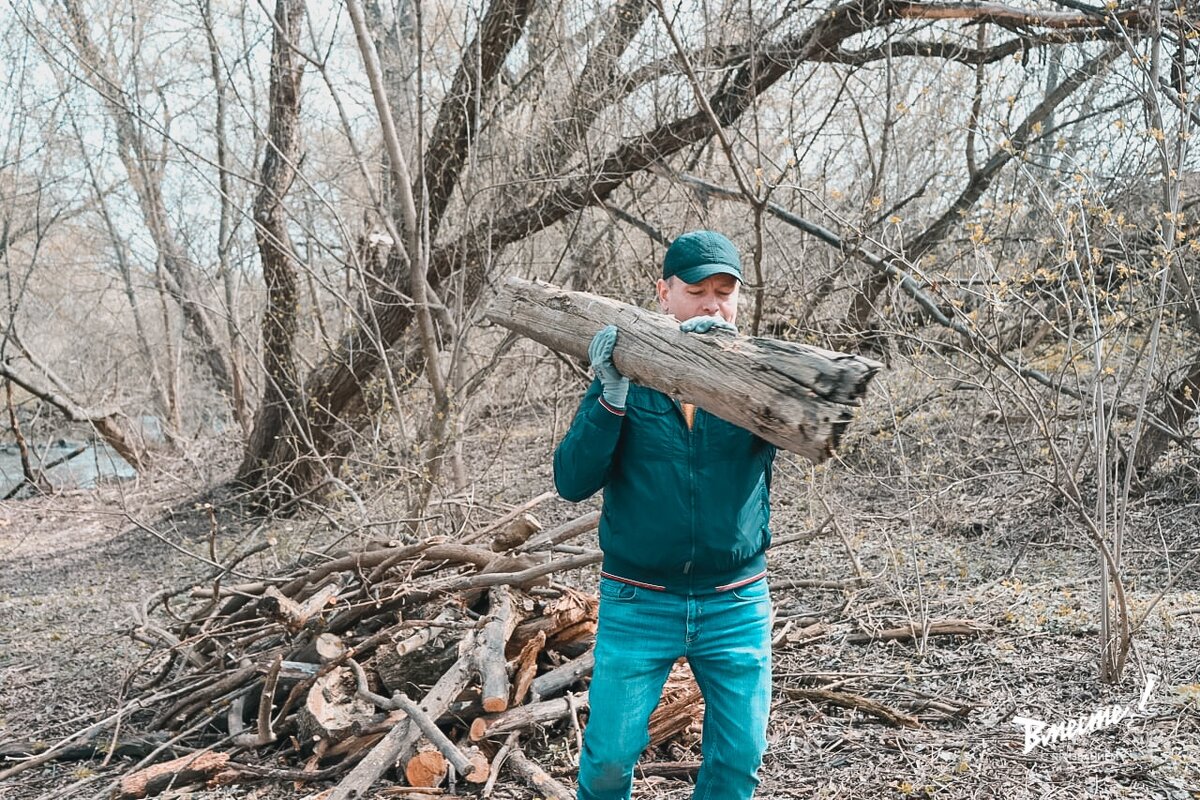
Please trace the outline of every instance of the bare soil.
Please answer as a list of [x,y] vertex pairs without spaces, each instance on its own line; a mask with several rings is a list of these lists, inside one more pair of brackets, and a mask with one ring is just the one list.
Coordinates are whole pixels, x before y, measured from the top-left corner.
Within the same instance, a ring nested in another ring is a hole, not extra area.
[[[1199,570],[1176,574],[1200,547],[1200,490],[1185,469],[1166,470],[1130,506],[1123,554],[1128,602],[1136,619],[1146,615],[1123,679],[1117,686],[1099,682],[1098,557],[1076,516],[1049,489],[1004,472],[950,480],[911,473],[877,437],[849,447],[843,460],[817,469],[781,453],[773,488],[775,538],[816,530],[831,513],[834,521],[808,543],[783,544],[771,553],[778,643],[775,652],[776,700],[759,796],[764,798],[1061,797],[1200,799],[1200,631]],[[197,495],[195,487],[220,486],[237,461],[231,447],[214,444],[189,459],[166,461],[140,481],[0,505],[0,741],[57,740],[117,706],[145,649],[130,639],[131,608],[156,590],[197,579],[209,559],[265,538],[276,544],[241,567],[249,574],[282,571],[300,551],[327,548],[334,540],[386,538],[386,528],[361,527],[363,513],[378,521],[398,513],[377,498],[362,509],[349,500],[327,512],[267,521],[249,516],[228,488]],[[459,528],[482,522],[552,487],[550,453],[570,416],[526,405],[500,434],[484,425],[464,443],[473,480],[470,493],[436,506],[431,524]],[[123,765],[60,762],[25,772],[0,788],[2,798],[94,796]],[[1085,718],[1104,704],[1138,706],[1148,672],[1159,676],[1139,715],[1108,728],[1025,751],[1020,716],[1054,722]],[[829,687],[870,698],[920,720],[917,729],[894,728],[865,713],[792,698],[788,690]],[[980,635],[852,643],[850,634],[949,619],[970,620],[983,627]],[[539,759],[570,786],[573,782],[574,737],[547,731]],[[220,790],[188,790],[187,797],[306,797],[321,788],[266,783]],[[687,781],[638,779],[634,797],[689,798]],[[580,513],[583,509],[555,499],[535,511],[548,526]],[[863,585],[837,588],[792,587],[791,580],[843,581],[859,576]],[[528,791],[504,781],[494,797],[528,798]],[[675,749],[654,759],[699,758],[697,749]],[[582,586],[595,582],[591,573],[575,576]]]

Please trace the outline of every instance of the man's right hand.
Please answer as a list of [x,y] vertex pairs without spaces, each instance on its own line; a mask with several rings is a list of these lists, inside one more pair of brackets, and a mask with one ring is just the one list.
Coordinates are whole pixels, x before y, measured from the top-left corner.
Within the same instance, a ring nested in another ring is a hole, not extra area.
[[624,410],[629,384],[629,380],[618,371],[613,362],[612,356],[618,332],[615,326],[609,325],[599,331],[594,337],[589,347],[588,353],[593,370],[601,382],[604,401],[614,409]]

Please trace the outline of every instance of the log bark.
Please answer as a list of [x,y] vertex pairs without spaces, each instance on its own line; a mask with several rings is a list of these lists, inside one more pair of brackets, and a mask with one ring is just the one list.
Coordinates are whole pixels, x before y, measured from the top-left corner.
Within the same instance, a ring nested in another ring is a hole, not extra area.
[[[377,673],[384,687],[390,692],[413,692],[435,683],[440,676],[457,661],[460,636],[434,637],[421,647],[401,654],[397,653],[396,648],[386,646],[380,649],[372,665]],[[460,630],[453,634],[461,634]]]
[[535,792],[536,796],[553,800],[575,800],[575,794],[562,785],[550,776],[535,763],[526,757],[523,751],[519,747],[514,747],[509,754],[505,763],[519,780],[529,788]]
[[347,667],[339,667],[318,678],[308,693],[304,709],[300,713],[300,728],[305,737],[325,739],[336,742],[348,737],[354,732],[356,724],[360,725],[370,720],[375,710],[372,705],[357,696],[357,682],[353,671]]
[[529,512],[543,502],[557,498],[557,492],[551,490],[540,494],[528,500],[492,522],[487,526],[467,534],[459,539],[462,543],[467,543],[492,536],[520,516]]
[[116,796],[120,800],[128,800],[145,797],[160,793],[171,786],[182,786],[200,780],[208,780],[224,770],[229,760],[229,754],[209,752],[196,755],[190,755],[161,764],[155,765],[131,774],[121,780]]
[[599,523],[600,511],[592,511],[551,530],[540,533],[525,542],[516,549],[523,551],[530,551],[560,544],[597,528]]
[[506,645],[514,630],[517,620],[510,591],[506,585],[489,589],[489,615],[483,627],[482,635],[478,639],[479,647],[476,653],[477,667],[481,678],[483,709],[488,712],[501,712],[507,708],[510,690],[505,653]]
[[568,697],[517,706],[497,715],[478,717],[471,723],[469,738],[473,741],[526,729],[534,725],[542,725],[555,722],[568,716],[573,708],[587,708],[588,696],[586,691]]
[[563,290],[545,283],[512,277],[507,280],[487,313],[489,319],[562,353],[585,359],[589,343],[597,330],[612,323],[620,330],[613,358],[618,369],[633,381],[694,404],[781,447],[820,463],[835,451],[869,383],[882,365],[863,357],[773,340],[718,333],[702,335],[682,333],[673,318],[595,295]]
[[594,649],[536,678],[531,684],[532,700],[538,701],[552,696],[564,690],[584,677],[590,676],[594,668],[595,662]]
[[503,552],[517,547],[523,544],[532,536],[542,530],[542,525],[532,514],[524,513],[507,524],[492,540],[491,549],[497,552]]
[[529,640],[541,633],[545,634],[547,645],[552,646],[594,635],[598,612],[598,602],[595,596],[567,588],[563,595],[550,601],[540,612],[516,626],[509,644],[509,655],[515,657]]
[[[516,661],[514,672],[512,699],[512,705],[521,705],[536,675],[538,657],[546,641],[544,632],[539,632],[535,637],[525,644]],[[485,710],[493,711],[485,706]]]

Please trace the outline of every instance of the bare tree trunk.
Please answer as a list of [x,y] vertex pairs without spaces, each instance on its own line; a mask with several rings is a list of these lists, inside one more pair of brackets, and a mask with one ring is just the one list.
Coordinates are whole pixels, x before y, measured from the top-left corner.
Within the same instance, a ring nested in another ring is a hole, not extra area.
[[304,431],[285,427],[288,416],[300,412],[300,382],[297,373],[295,343],[298,321],[299,285],[296,255],[287,228],[287,215],[283,201],[295,177],[299,146],[300,86],[304,65],[296,53],[305,13],[305,0],[277,0],[270,84],[270,115],[267,147],[260,173],[260,189],[253,204],[256,234],[267,290],[267,305],[262,319],[264,380],[263,395],[239,473],[240,480],[256,484],[271,483],[273,464],[263,464],[257,457],[269,444],[289,462],[309,453]]

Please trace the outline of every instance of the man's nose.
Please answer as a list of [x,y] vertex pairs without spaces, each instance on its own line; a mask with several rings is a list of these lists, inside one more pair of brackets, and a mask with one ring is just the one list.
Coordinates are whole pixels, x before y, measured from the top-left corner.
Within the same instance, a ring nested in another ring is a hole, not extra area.
[[715,297],[716,296],[706,296],[703,300],[703,308],[706,313],[711,316],[716,314],[719,309],[719,306]]

